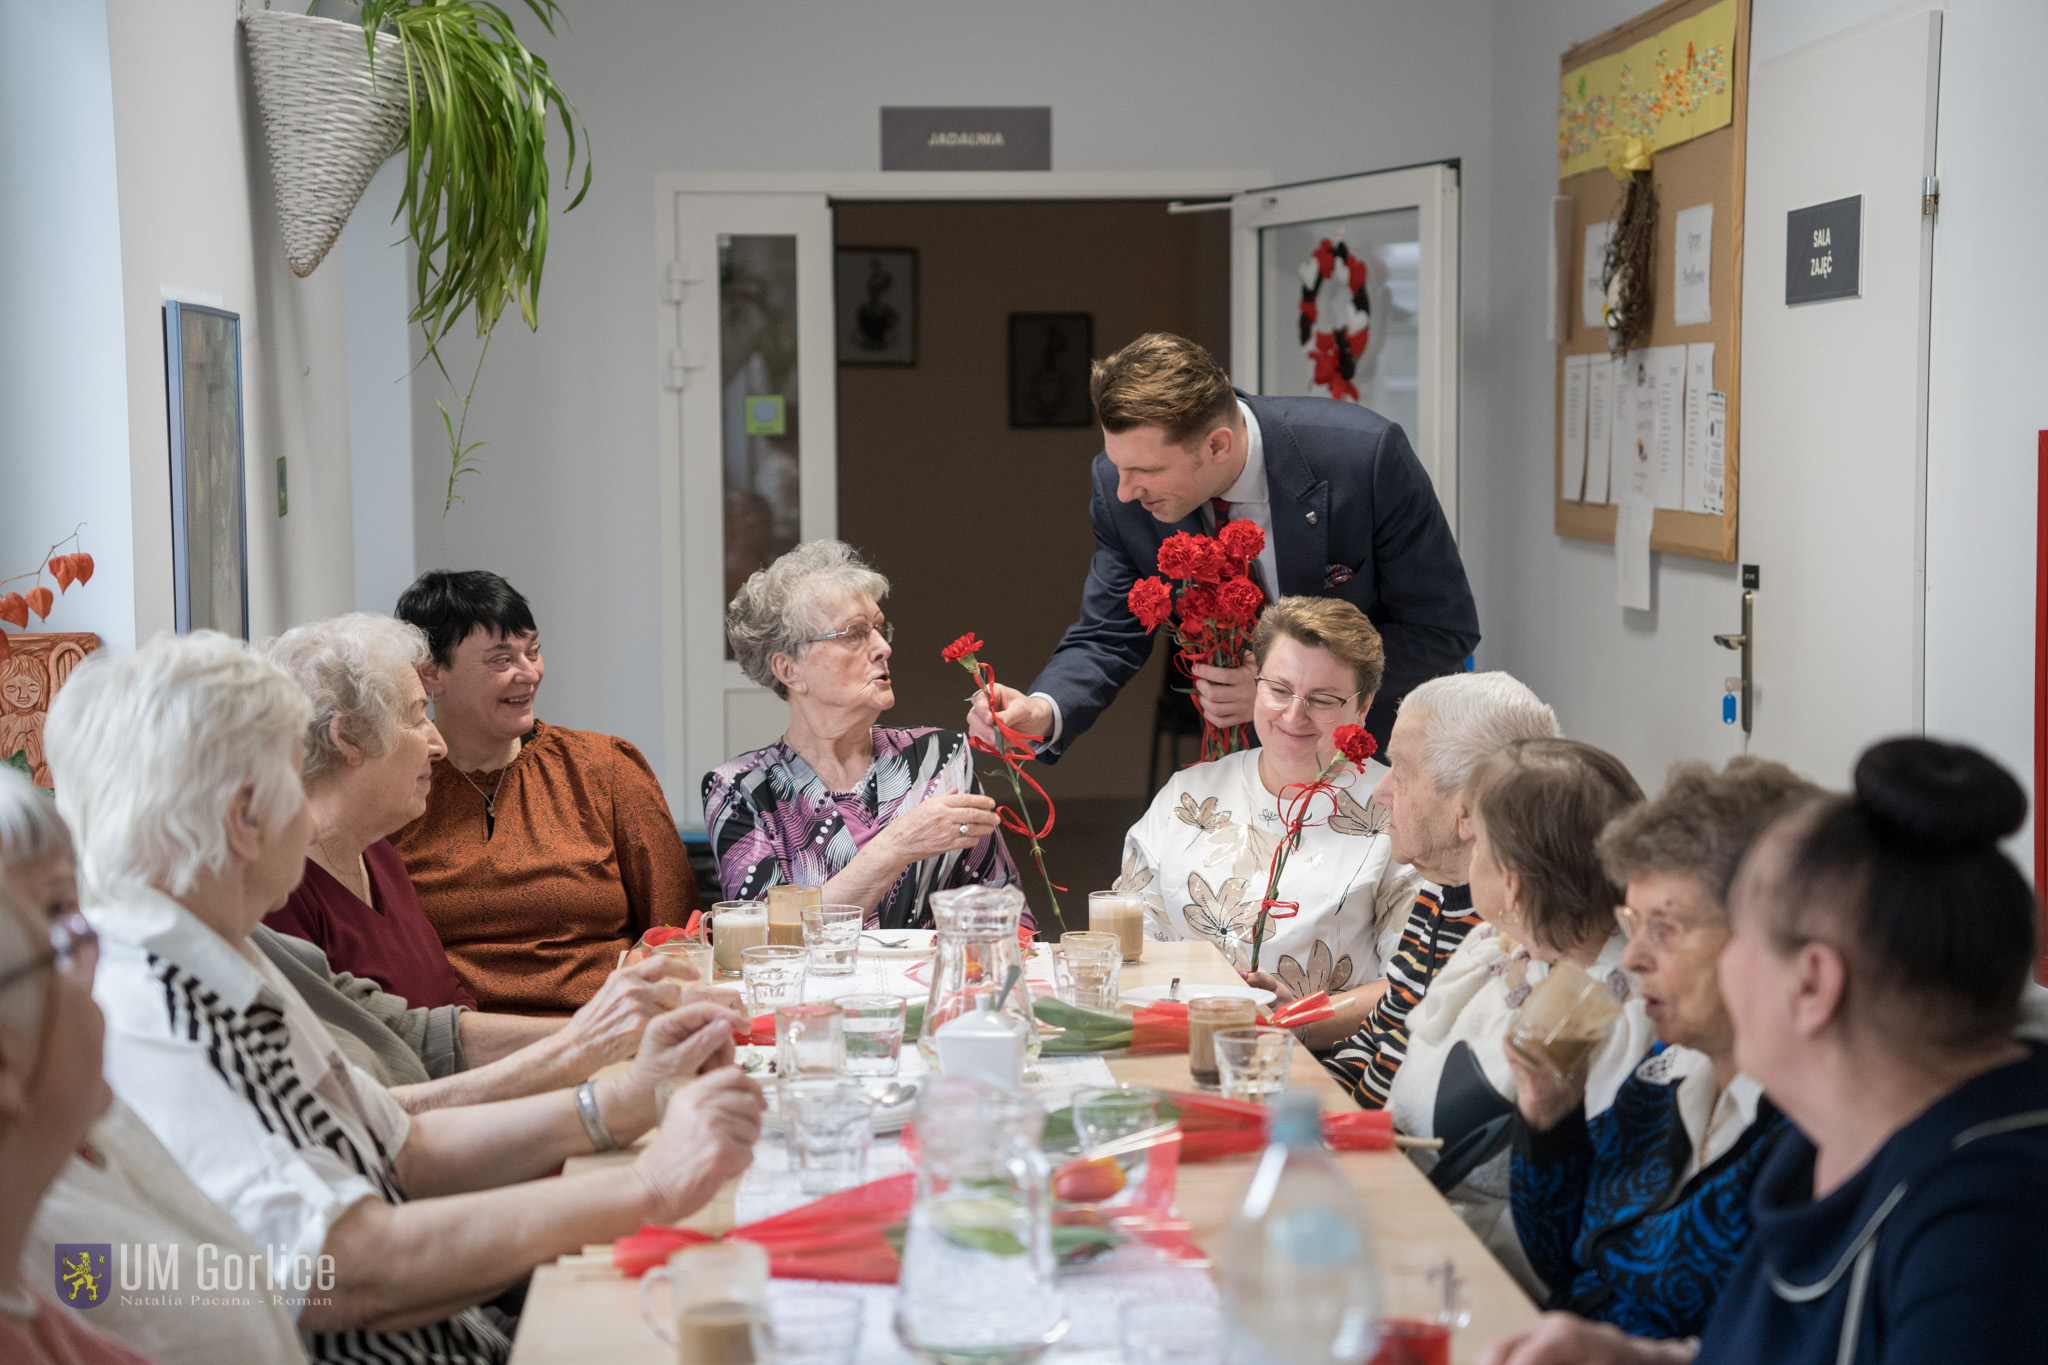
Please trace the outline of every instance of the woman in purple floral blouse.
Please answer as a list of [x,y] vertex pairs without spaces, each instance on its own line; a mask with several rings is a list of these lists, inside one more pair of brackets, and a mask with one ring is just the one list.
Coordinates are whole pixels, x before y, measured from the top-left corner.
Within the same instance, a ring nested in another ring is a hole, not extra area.
[[707,827],[727,898],[755,899],[775,884],[823,885],[825,902],[862,905],[870,927],[890,929],[928,925],[930,892],[968,884],[1008,884],[1017,874],[999,830],[995,802],[981,791],[964,734],[930,728],[886,728],[875,723],[895,703],[889,668],[893,630],[879,609],[890,585],[843,542],[822,539],[800,545],[748,579],[726,610],[727,637],[746,675],[788,700],[790,727],[774,744],[740,755],[705,776],[703,790]]

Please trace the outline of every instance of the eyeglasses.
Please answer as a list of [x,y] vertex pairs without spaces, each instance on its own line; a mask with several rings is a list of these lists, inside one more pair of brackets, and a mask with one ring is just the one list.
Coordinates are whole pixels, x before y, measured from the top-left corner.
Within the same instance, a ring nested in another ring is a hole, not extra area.
[[856,648],[866,647],[872,635],[879,633],[884,643],[893,643],[894,624],[885,620],[878,624],[862,621],[841,630],[804,637],[802,644],[832,640],[842,640]]
[[76,968],[90,969],[97,961],[99,942],[97,934],[81,912],[73,912],[52,922],[49,935],[51,950],[27,964],[0,975],[0,991],[32,976],[53,965],[61,972],[70,973]]
[[1335,714],[1358,696],[1357,692],[1342,696],[1324,693],[1299,694],[1287,685],[1261,676],[1254,680],[1267,699],[1277,710],[1285,711],[1299,696],[1309,715],[1319,718],[1326,718]]
[[1687,926],[1663,915],[1647,914],[1623,903],[1615,909],[1616,919],[1626,938],[1632,941],[1639,935],[1645,935],[1652,950],[1662,953],[1671,951],[1699,925]]

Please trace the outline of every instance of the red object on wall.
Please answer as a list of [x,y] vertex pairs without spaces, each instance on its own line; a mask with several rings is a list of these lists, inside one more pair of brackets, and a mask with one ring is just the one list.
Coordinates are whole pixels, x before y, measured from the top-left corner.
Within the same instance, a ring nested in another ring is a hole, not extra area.
[[[2043,793],[2048,791],[2048,429],[2038,432],[2037,479],[2036,674],[2036,696],[2034,742],[2034,871],[2038,899],[2044,876],[2048,876],[2048,821],[2043,820],[2039,804]],[[2048,984],[2048,916],[2044,916],[2041,940],[2043,955],[2037,967],[2037,978]]]

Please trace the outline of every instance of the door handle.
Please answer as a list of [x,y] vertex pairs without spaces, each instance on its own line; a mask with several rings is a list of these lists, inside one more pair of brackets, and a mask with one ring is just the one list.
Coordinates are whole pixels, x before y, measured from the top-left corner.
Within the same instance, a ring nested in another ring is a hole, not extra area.
[[1728,679],[1729,689],[1739,698],[1739,721],[1746,739],[1752,732],[1753,673],[1753,619],[1754,591],[1744,590],[1741,601],[1741,629],[1739,633],[1718,633],[1713,636],[1715,643],[1726,649],[1740,652],[1740,676]]

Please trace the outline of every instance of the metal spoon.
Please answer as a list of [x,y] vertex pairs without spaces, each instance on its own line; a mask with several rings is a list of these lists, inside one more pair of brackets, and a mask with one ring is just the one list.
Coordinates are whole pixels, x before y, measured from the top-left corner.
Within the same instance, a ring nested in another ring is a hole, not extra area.
[[1012,965],[1007,970],[1001,986],[990,1008],[991,1013],[999,1012],[1008,995],[1022,976],[1022,967]]
[[908,1102],[918,1094],[919,1086],[913,1082],[891,1081],[879,1089],[871,1093],[870,1097],[879,1108],[891,1108]]
[[907,945],[910,940],[906,937],[902,937],[892,940],[886,940],[873,933],[863,933],[862,937],[870,939],[880,946],[886,949],[899,949]]

